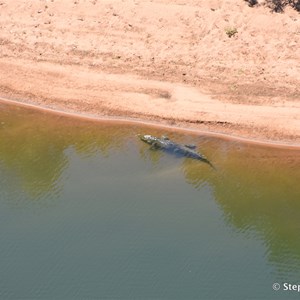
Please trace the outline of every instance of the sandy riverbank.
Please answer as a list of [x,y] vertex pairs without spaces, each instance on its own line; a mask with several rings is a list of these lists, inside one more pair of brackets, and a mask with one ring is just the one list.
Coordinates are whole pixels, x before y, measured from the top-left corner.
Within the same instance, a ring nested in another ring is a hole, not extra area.
[[[284,14],[273,14],[265,7],[250,8],[243,0],[226,1],[216,0],[205,1],[119,1],[67,1],[37,1],[33,3],[18,1],[1,1],[0,38],[0,93],[2,97],[31,103],[58,110],[93,115],[97,117],[110,116],[156,122],[166,125],[213,131],[256,139],[285,143],[300,144],[300,52],[300,14],[288,8]],[[236,28],[238,32],[230,39],[226,34],[227,27]]]

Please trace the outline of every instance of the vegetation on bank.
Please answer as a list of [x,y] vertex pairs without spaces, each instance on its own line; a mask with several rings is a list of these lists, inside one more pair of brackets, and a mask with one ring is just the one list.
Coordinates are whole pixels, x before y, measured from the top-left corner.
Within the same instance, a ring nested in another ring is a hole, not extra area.
[[279,13],[283,12],[285,7],[288,6],[290,6],[299,12],[300,12],[300,0],[266,0],[262,1],[256,0],[246,0],[244,1],[248,2],[251,7],[258,5],[264,5],[270,8],[272,10],[271,11]]

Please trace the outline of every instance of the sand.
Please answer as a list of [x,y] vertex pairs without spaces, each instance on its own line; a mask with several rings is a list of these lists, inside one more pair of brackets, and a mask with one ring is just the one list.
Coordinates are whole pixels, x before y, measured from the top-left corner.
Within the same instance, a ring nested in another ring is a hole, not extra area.
[[[288,7],[283,14],[272,13],[264,6],[250,8],[244,0],[223,1],[219,0],[200,1],[172,0],[149,1],[87,0],[60,0],[20,1],[0,0],[0,97],[38,105],[56,110],[79,114],[91,114],[97,117],[117,117],[156,122],[165,125],[210,131],[270,142],[300,145],[300,14]],[[238,32],[229,38],[226,32],[235,28]]]

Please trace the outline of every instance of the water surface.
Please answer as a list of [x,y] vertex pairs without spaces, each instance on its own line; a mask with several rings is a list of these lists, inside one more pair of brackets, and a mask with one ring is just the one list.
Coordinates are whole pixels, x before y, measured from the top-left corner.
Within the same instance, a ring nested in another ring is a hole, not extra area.
[[[239,142],[131,125],[84,121],[1,104],[0,111],[0,299],[267,299],[293,299],[300,296],[296,291],[273,291],[272,283],[285,283],[300,284],[300,151],[283,150],[245,144]],[[137,139],[136,133],[165,134],[182,143],[195,143],[216,167],[216,172],[208,165],[191,159],[174,157],[159,151],[151,151],[148,146]]]

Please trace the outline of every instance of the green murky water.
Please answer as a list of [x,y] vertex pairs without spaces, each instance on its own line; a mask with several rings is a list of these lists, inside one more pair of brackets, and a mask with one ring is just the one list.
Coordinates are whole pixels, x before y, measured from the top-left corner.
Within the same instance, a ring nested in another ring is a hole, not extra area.
[[[300,297],[297,291],[284,291],[283,283],[300,284],[300,152],[254,146],[195,135],[194,136],[144,127],[82,121],[0,104],[0,299],[292,299]],[[152,151],[135,137],[136,133],[167,134],[179,142],[196,143],[216,167],[217,171],[198,161],[170,156],[158,151]],[[274,291],[271,285],[276,282],[281,285],[280,291]]]

